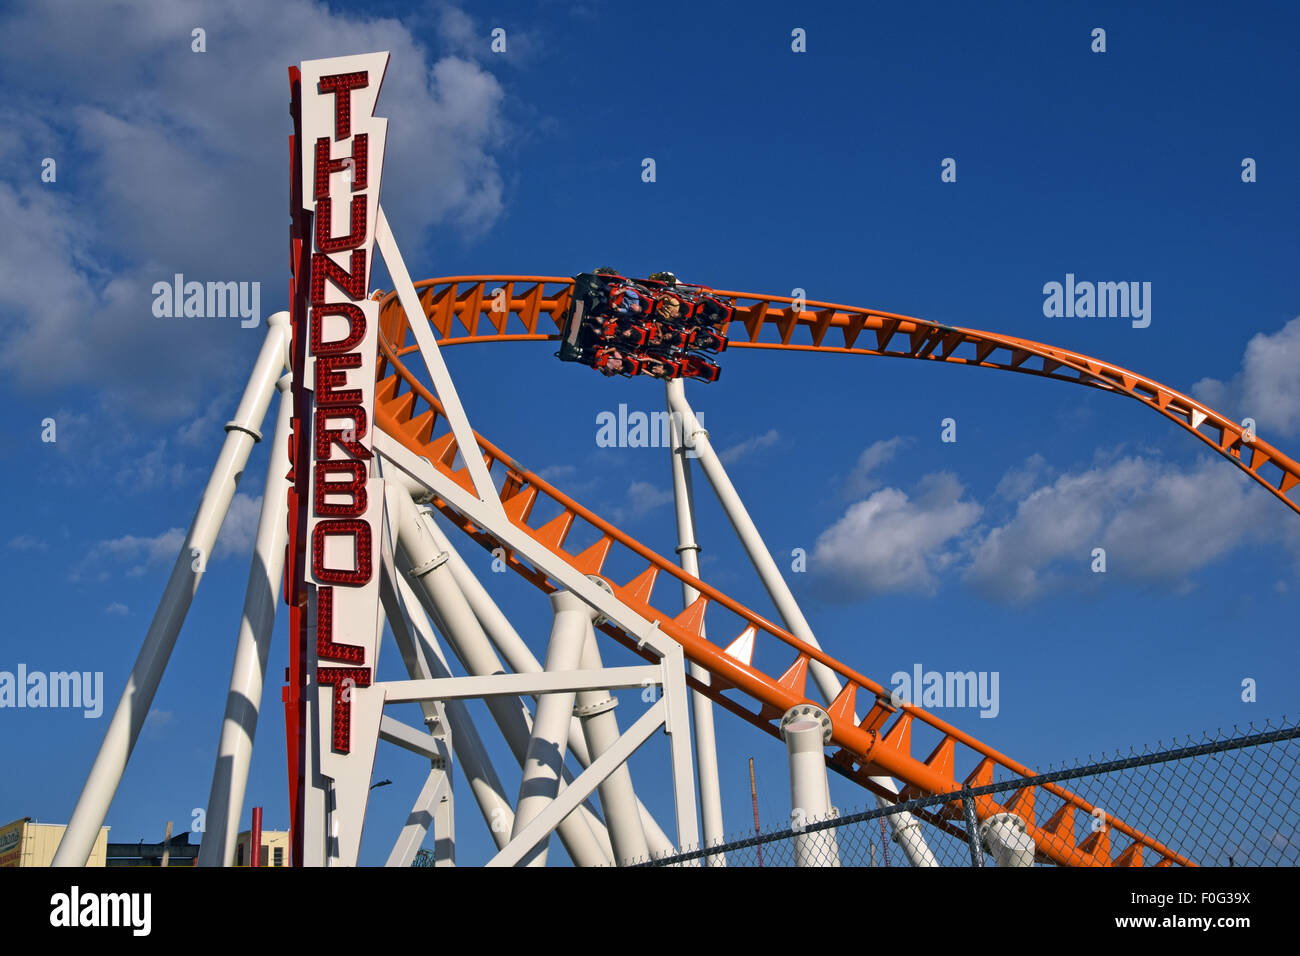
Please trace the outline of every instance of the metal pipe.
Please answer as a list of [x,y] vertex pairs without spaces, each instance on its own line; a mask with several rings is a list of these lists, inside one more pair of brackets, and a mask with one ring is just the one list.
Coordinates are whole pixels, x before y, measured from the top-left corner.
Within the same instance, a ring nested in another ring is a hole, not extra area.
[[834,812],[829,797],[824,751],[830,726],[829,718],[818,708],[805,705],[790,709],[783,717],[781,731],[787,746],[790,767],[792,819],[796,866],[839,867],[840,863],[834,829],[830,828],[809,833],[803,831],[806,825],[830,819]]
[[254,443],[261,440],[260,430],[276,384],[288,363],[289,313],[279,311],[268,318],[268,331],[234,419],[226,425],[226,437],[181,550],[78,801],[52,861],[53,866],[85,866],[130,757],[223,522]]
[[250,833],[250,867],[261,867],[260,855],[262,832],[262,819],[263,807],[257,806],[252,809],[252,817]]
[[[471,792],[499,850],[507,843],[513,822],[514,811],[505,795],[504,788],[487,753],[466,702],[462,700],[449,700],[442,703],[451,734],[452,750],[471,788]],[[399,576],[394,576],[398,594],[391,595],[386,586],[380,587],[387,617],[400,648],[407,637],[411,638],[414,659],[407,671],[413,679],[451,677],[451,672],[420,604],[408,583]],[[420,705],[426,721],[437,717],[434,703],[421,701]],[[412,632],[404,634],[408,615]]]
[[[453,576],[489,639],[515,673],[541,673],[543,668],[506,616],[502,613],[489,593],[439,526],[430,511],[421,509],[421,520],[437,548],[447,553]],[[637,804],[643,832],[650,851],[656,855],[674,852],[675,846],[639,798]],[[590,753],[576,715],[568,737],[569,749],[583,768],[589,767],[595,755]]]
[[232,866],[260,708],[286,551],[287,529],[285,518],[290,483],[285,479],[289,464],[286,452],[292,418],[291,375],[286,374],[275,383],[280,395],[259,520],[223,720],[198,859],[198,866]]
[[[726,838],[722,814],[713,706],[712,701],[700,691],[693,691],[691,697],[696,763],[705,846],[723,844]],[[678,540],[677,552],[682,570],[694,577],[699,578],[698,555],[700,549],[695,536],[692,477],[681,433],[681,416],[674,413],[670,415],[671,464]],[[684,395],[684,381],[670,378],[666,383],[670,414],[673,408],[670,400],[675,392]],[[705,684],[709,682],[709,672],[695,662],[688,662],[691,677]],[[687,607],[697,599],[699,591],[682,581],[683,606]],[[726,866],[725,854],[713,854],[706,858],[707,866]],[[700,635],[705,636],[704,625],[701,621]]]
[[[415,579],[445,628],[443,633],[469,673],[478,676],[500,673],[502,669],[482,629],[451,574],[447,552],[437,549],[424,523],[419,521],[415,506],[407,494],[394,495],[398,510],[398,536],[400,544],[412,564],[411,576]],[[485,699],[485,703],[515,756],[523,765],[531,736],[527,712],[518,697],[491,696]],[[565,819],[558,832],[570,856],[578,866],[608,865],[610,861],[584,817],[574,814]]]
[[[512,840],[557,797],[559,790],[561,769],[576,697],[572,690],[539,695],[523,770],[512,836]],[[577,670],[582,660],[584,643],[591,628],[592,610],[569,592],[559,591],[550,595],[554,616],[545,669],[552,673]],[[548,840],[541,840],[521,861],[524,866],[545,866]]]
[[[684,395],[684,389],[668,390],[670,408],[681,418],[684,446],[693,449],[717,497],[787,629],[798,638],[819,649],[820,645],[762,539],[709,440],[708,432],[701,427]],[[911,813],[897,813],[888,818],[895,838],[913,866],[931,867],[939,865],[919,831],[919,825]],[[809,670],[827,703],[833,702],[843,686],[833,671],[821,662],[812,661]],[[899,789],[891,777],[874,775],[869,781],[883,790],[896,795]],[[894,805],[892,800],[876,795],[877,804],[882,807]]]
[[[629,768],[625,762],[598,785],[598,791],[608,826],[615,862],[620,865],[643,861],[648,857],[649,851]],[[598,757],[615,744],[621,734],[614,710],[618,702],[607,690],[577,692],[574,711],[580,719],[589,752],[594,757]],[[600,670],[603,666],[589,615],[585,623],[580,667],[585,670]]]

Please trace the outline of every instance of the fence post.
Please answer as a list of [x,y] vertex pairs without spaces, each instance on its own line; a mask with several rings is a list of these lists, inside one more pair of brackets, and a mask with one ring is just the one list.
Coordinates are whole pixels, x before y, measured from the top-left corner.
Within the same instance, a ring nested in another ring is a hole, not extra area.
[[966,825],[967,835],[973,867],[985,867],[984,851],[981,846],[974,800],[968,786],[963,786],[961,793],[961,799]]

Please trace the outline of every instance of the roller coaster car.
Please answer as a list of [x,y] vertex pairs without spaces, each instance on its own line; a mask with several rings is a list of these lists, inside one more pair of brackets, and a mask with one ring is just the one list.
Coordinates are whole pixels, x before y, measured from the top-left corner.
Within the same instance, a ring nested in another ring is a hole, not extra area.
[[588,365],[607,375],[647,375],[663,379],[685,377],[707,382],[717,381],[719,366],[690,350],[721,352],[727,345],[726,335],[712,326],[730,316],[731,305],[702,286],[686,286],[664,281],[632,279],[611,273],[587,273],[575,277],[569,306],[561,321],[560,359]]

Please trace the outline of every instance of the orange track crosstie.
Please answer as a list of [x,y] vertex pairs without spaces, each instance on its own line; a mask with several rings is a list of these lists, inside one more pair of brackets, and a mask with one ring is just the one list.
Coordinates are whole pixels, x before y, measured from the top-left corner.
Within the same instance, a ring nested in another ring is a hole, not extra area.
[[[476,433],[483,461],[503,476],[500,497],[508,520],[580,572],[603,577],[621,601],[683,646],[685,655],[710,673],[710,684],[690,683],[720,705],[777,737],[776,721],[790,707],[813,700],[805,694],[810,662],[829,667],[844,685],[841,694],[825,706],[832,723],[830,767],[871,790],[870,776],[887,775],[904,781],[901,800],[992,783],[998,770],[1009,776],[1032,776],[1034,772],[916,706],[892,706],[887,690],[693,576],[574,501]],[[939,360],[1046,376],[1124,394],[1144,402],[1210,444],[1299,513],[1300,505],[1288,494],[1300,484],[1300,464],[1198,402],[1139,375],[1083,355],[1016,338],[951,327],[902,316],[811,301],[797,311],[791,298],[717,291],[738,301],[734,319],[732,347],[810,350]],[[420,301],[442,345],[556,339],[573,280],[541,276],[463,276],[417,282]],[[1080,840],[1076,826],[1103,812],[1055,783],[1022,788],[1001,805],[990,794],[975,798],[978,820],[1009,811],[1024,820],[1041,862],[1090,866],[1192,865],[1192,861],[1117,819],[1103,815],[1106,825]],[[376,424],[473,494],[467,468],[452,469],[458,449],[438,401],[401,360],[417,347],[405,345],[409,330],[404,313],[392,292],[381,299]],[[701,595],[687,610],[670,615],[651,604],[656,581],[662,573],[691,585]],[[439,498],[433,504],[486,549],[502,544]],[[506,550],[507,565],[546,592],[557,589],[547,574]],[[625,581],[602,575],[616,546],[620,559],[642,569]],[[961,805],[955,800],[925,818],[953,833]],[[580,525],[597,539],[575,555],[563,547]],[[738,635],[725,649],[702,636],[705,613],[710,613],[709,632]],[[775,678],[751,662],[757,654],[785,662]],[[601,629],[636,652],[638,641],[613,625]],[[529,521],[540,500],[556,515],[537,527]],[[913,757],[914,734],[934,741],[927,757]],[[758,341],[764,326],[775,326],[780,342]],[[876,349],[856,346],[863,332],[874,332]],[[832,328],[843,333],[843,346],[824,344]],[[798,329],[811,333],[807,344],[793,342]],[[1280,476],[1260,473],[1270,463]],[[1042,361],[1037,369],[1026,365],[1033,356]],[[545,314],[555,332],[540,327]],[[905,348],[889,348],[901,335]],[[960,780],[957,766],[972,768]]]

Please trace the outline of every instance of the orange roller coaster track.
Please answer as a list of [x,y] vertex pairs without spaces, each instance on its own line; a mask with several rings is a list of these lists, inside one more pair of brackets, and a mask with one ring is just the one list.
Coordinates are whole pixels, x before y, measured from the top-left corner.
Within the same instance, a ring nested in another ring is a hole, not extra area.
[[[816,661],[835,673],[844,689],[826,708],[832,722],[830,768],[877,793],[869,777],[887,775],[905,782],[900,798],[946,794],[991,783],[999,769],[1012,776],[1032,776],[1031,770],[920,708],[893,704],[886,689],[696,578],[570,498],[476,433],[479,454],[500,479],[500,500],[510,521],[576,570],[605,579],[620,600],[681,645],[686,656],[710,673],[708,684],[691,679],[689,684],[732,712],[778,738],[776,722],[791,706],[815,702],[805,695],[809,666]],[[1214,447],[1298,513],[1300,505],[1291,495],[1300,483],[1300,464],[1195,400],[1128,370],[1070,351],[1012,337],[947,326],[904,316],[813,301],[796,310],[794,299],[717,290],[736,299],[731,348],[783,349],[935,360],[1033,374],[1125,394],[1148,405]],[[426,280],[415,285],[440,346],[491,342],[556,340],[573,284],[567,277],[478,275]],[[1061,787],[1048,782],[1018,790],[1002,805],[989,794],[975,799],[978,820],[1009,812],[1023,819],[1042,863],[1091,866],[1192,865],[1192,861],[1115,818],[1080,841],[1074,821],[1103,812]],[[410,328],[394,293],[381,297],[376,423],[472,494],[469,470],[454,467],[458,449],[438,400],[401,359],[419,348],[407,343]],[[660,573],[690,585],[701,596],[681,613],[666,613],[651,603]],[[486,549],[502,547],[501,542],[437,497],[433,505]],[[505,548],[506,564],[546,593],[558,589],[547,574]],[[925,819],[950,832],[962,832],[951,822],[962,818],[956,799]],[[625,581],[603,575],[616,546],[622,562],[642,569]],[[579,526],[596,541],[575,555],[563,546]],[[775,678],[753,663],[756,654],[789,662]],[[601,630],[641,654],[636,638],[607,622]],[[706,611],[710,633],[737,635],[725,648],[703,636]],[[912,755],[924,736],[935,741],[924,759]],[[558,514],[536,527],[529,521],[535,510]],[[864,331],[874,333],[875,349],[857,345]],[[779,341],[759,341],[765,328],[775,329]],[[842,335],[843,344],[826,344],[832,328]],[[556,331],[541,328],[544,314]],[[959,780],[957,767],[970,768]]]

